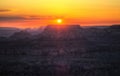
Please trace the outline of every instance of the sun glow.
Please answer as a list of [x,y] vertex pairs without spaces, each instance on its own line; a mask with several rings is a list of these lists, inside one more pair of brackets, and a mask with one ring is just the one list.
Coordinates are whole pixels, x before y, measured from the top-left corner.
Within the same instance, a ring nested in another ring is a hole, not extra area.
[[57,23],[61,24],[63,21],[62,19],[57,19]]
[[57,25],[61,27],[61,26],[70,25],[79,24],[82,26],[88,26],[105,25],[120,24],[120,0],[0,0],[0,27],[6,27],[29,28],[39,28],[40,26],[51,25]]

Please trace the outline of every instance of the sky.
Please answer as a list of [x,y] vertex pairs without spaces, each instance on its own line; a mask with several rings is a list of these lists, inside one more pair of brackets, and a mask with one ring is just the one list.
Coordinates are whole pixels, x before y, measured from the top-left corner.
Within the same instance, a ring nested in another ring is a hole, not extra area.
[[56,19],[62,19],[63,21],[62,25],[63,24],[79,24],[84,26],[87,25],[105,25],[120,24],[120,0],[0,0],[0,27],[11,27],[28,28],[35,28],[46,25],[53,24],[57,24]]

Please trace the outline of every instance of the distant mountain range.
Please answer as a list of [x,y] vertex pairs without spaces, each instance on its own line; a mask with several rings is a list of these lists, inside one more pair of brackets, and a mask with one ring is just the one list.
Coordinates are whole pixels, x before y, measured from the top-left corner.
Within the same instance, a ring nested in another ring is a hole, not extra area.
[[81,36],[80,31],[83,29],[79,26],[81,25],[76,25],[62,26],[54,26],[50,25],[46,27],[42,33],[41,36],[45,38],[43,39],[51,39],[55,40],[53,39],[60,40],[64,40],[75,39],[73,40],[77,39],[76,40],[80,38]]
[[[54,38],[58,39],[56,38],[62,39],[66,38],[64,37],[71,39],[77,38],[79,36],[80,38],[81,33],[80,32],[84,29],[88,29],[88,30],[92,29],[96,30],[94,29],[100,29],[98,28],[103,29],[120,29],[120,25],[115,25],[103,27],[99,26],[101,27],[96,26],[98,27],[94,26],[86,28],[83,28],[79,25],[71,25],[65,26],[63,27],[59,25],[60,26],[55,25],[57,26],[53,25],[55,26],[49,25],[48,26],[36,29],[26,29],[24,30],[16,28],[6,27],[0,27],[0,37],[10,37],[11,36],[12,38],[15,34],[15,39],[17,35],[21,36],[20,35],[24,38],[22,35],[26,36],[26,34],[28,34],[32,36],[38,37],[42,37],[40,36],[45,37],[49,39],[51,38],[55,39]],[[23,34],[26,33],[25,35]]]
[[35,35],[41,33],[44,29],[46,27],[42,27],[37,29],[23,29],[25,30],[22,29],[9,27],[0,27],[0,37],[9,37],[16,33],[20,33],[19,32],[23,33],[23,30],[25,33],[25,31],[31,34],[31,35]]
[[[78,48],[82,51],[87,51],[85,50],[93,51],[99,49],[100,51],[101,47],[104,51],[104,49],[111,50],[112,52],[111,48],[114,49],[112,48],[119,50],[120,42],[120,27],[119,25],[109,26],[105,28],[83,28],[79,25],[74,25],[64,26],[55,26],[49,25],[43,28],[34,30],[28,29],[22,30],[16,29],[14,32],[10,33],[9,38],[8,35],[5,37],[0,37],[0,44],[1,42],[0,48],[2,48],[6,49],[7,46],[8,50],[10,48],[27,48],[31,49],[32,48],[37,49],[41,49],[45,47],[47,47],[64,48],[69,47],[69,49],[75,47],[73,48]],[[6,32],[5,29],[4,32]],[[113,47],[110,46],[112,45]],[[3,32],[2,34],[4,34]]]

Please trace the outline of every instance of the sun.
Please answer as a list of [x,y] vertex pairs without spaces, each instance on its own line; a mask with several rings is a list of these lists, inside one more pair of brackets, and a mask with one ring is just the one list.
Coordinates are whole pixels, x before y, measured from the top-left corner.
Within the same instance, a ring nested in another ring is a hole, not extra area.
[[63,21],[62,19],[57,19],[57,23],[61,24]]

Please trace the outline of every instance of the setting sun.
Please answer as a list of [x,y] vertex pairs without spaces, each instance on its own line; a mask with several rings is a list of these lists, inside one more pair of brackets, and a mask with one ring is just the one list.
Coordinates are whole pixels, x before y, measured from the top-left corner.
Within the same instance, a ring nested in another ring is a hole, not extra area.
[[57,19],[57,23],[61,24],[62,23],[62,19]]
[[105,25],[120,24],[120,4],[120,0],[0,0],[0,27],[9,27],[26,28],[37,28],[48,25],[53,24],[53,25],[57,24],[62,25],[68,24],[70,25],[79,24],[82,26],[97,26],[101,25],[101,26]]

